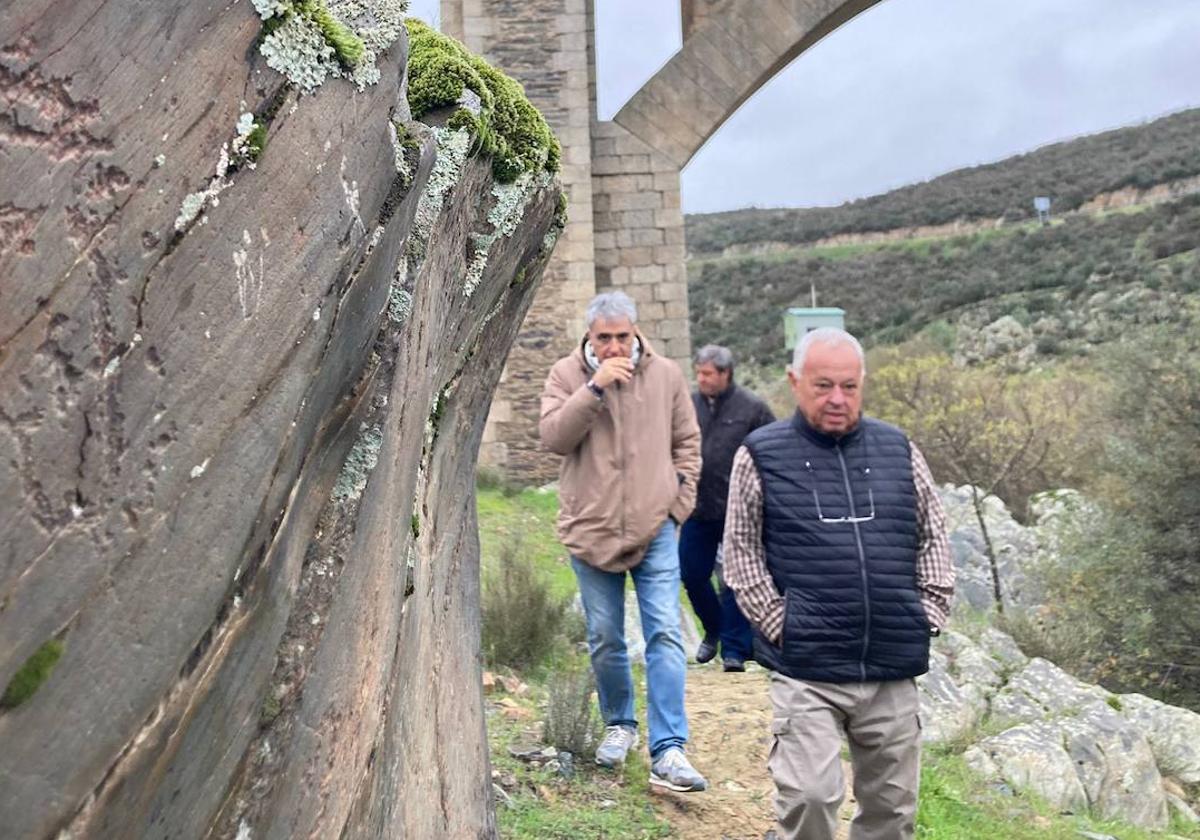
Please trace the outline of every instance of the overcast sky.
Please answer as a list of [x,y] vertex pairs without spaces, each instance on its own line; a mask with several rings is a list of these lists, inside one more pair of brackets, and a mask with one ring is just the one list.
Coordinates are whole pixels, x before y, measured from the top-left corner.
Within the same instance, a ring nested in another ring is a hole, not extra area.
[[[830,205],[877,193],[964,166],[992,161],[1054,141],[1145,120],[1200,104],[1200,0],[884,0],[804,53],[734,114],[691,162],[682,176],[685,213],[754,207]],[[600,117],[610,117],[680,46],[678,3],[667,0],[596,0]],[[436,17],[437,0],[412,0],[413,14]]]

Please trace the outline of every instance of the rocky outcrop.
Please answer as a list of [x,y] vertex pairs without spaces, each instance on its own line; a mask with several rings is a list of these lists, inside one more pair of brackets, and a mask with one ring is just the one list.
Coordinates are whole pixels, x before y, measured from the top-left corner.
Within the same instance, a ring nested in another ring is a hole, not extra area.
[[[952,553],[956,570],[955,595],[957,604],[979,610],[988,610],[994,606],[993,580],[984,538],[973,506],[971,488],[967,486],[944,485],[939,490],[946,512]],[[999,498],[990,496],[983,500],[984,517],[995,554],[1006,606],[1027,607],[1040,603],[1042,598],[1034,571],[1039,560],[1042,535],[1038,529],[1024,526],[1016,521]]]
[[1089,811],[1101,817],[1153,828],[1165,828],[1171,807],[1183,814],[1193,807],[1184,798],[1185,786],[1200,778],[1200,714],[1134,694],[1116,695],[1078,680],[1042,658],[1025,659],[1011,638],[990,626],[978,630],[977,639],[949,630],[935,644],[929,673],[919,678],[923,734],[926,742],[966,742],[966,763],[1001,789],[1030,791],[1056,809],[1076,813]]
[[0,511],[0,686],[29,685],[0,702],[0,837],[379,837],[486,836],[493,832],[478,660],[478,551],[473,499],[474,462],[493,387],[558,233],[560,191],[543,171],[500,185],[465,131],[433,130],[410,120],[404,90],[403,1],[367,0],[215,6],[177,1],[138,6],[44,0],[8,10],[0,27],[0,220]]
[[[1187,787],[1200,779],[1200,714],[1139,695],[1115,695],[1101,687],[1078,680],[1044,659],[1027,657],[1012,638],[986,623],[994,609],[991,575],[979,526],[971,503],[970,488],[946,485],[939,489],[946,509],[956,573],[955,626],[967,627],[971,636],[950,630],[935,642],[929,673],[919,678],[924,740],[965,745],[967,763],[1002,790],[1029,790],[1062,811],[1090,813],[1153,828],[1165,827],[1171,810],[1185,816],[1195,809],[1187,800]],[[997,498],[984,501],[986,524],[998,558],[1007,613],[1035,615],[1045,597],[1037,585],[1039,565],[1061,563],[1060,550],[1073,531],[1087,527],[1096,510],[1076,491],[1058,490],[1031,498],[1030,512],[1037,522],[1027,527],[1015,521]]]

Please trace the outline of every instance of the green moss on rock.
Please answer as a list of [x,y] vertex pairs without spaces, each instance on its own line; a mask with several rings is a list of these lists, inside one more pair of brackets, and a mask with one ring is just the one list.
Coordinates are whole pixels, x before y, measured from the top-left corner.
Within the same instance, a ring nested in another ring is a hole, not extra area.
[[15,708],[30,699],[33,695],[49,677],[66,648],[60,639],[51,639],[40,647],[13,676],[0,700],[0,708]]
[[246,138],[246,148],[250,161],[257,161],[261,155],[266,144],[267,136],[267,130],[265,124],[256,121]]
[[447,125],[450,129],[467,128],[475,139],[476,149],[491,156],[495,178],[509,184],[524,172],[557,172],[560,162],[561,148],[542,115],[529,101],[519,83],[505,75],[468,50],[459,42],[434,30],[419,20],[409,18],[406,22],[410,38],[408,101],[414,117],[419,119],[431,110],[457,105],[467,88],[480,99],[480,112],[476,114],[462,108],[452,116]]
[[308,16],[315,22],[343,65],[349,68],[355,67],[363,57],[366,45],[352,30],[332,15],[323,0],[302,0],[297,6],[298,11]]

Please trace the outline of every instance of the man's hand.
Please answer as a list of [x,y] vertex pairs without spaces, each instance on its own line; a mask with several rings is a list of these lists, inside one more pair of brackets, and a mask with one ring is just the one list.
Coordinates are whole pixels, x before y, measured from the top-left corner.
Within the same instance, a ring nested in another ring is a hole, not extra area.
[[634,364],[630,358],[617,356],[605,359],[600,365],[593,377],[595,384],[601,388],[606,388],[614,382],[623,383],[629,382],[633,375]]

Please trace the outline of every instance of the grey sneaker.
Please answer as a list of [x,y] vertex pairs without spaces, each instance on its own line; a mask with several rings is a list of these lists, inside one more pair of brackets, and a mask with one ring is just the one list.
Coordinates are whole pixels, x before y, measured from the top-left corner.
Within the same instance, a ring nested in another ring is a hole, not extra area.
[[610,768],[618,768],[624,764],[628,751],[637,744],[637,729],[622,725],[606,726],[604,738],[595,752],[595,764]]
[[652,764],[649,784],[680,792],[704,791],[707,787],[707,782],[703,776],[692,767],[682,749],[674,747],[668,749]]

